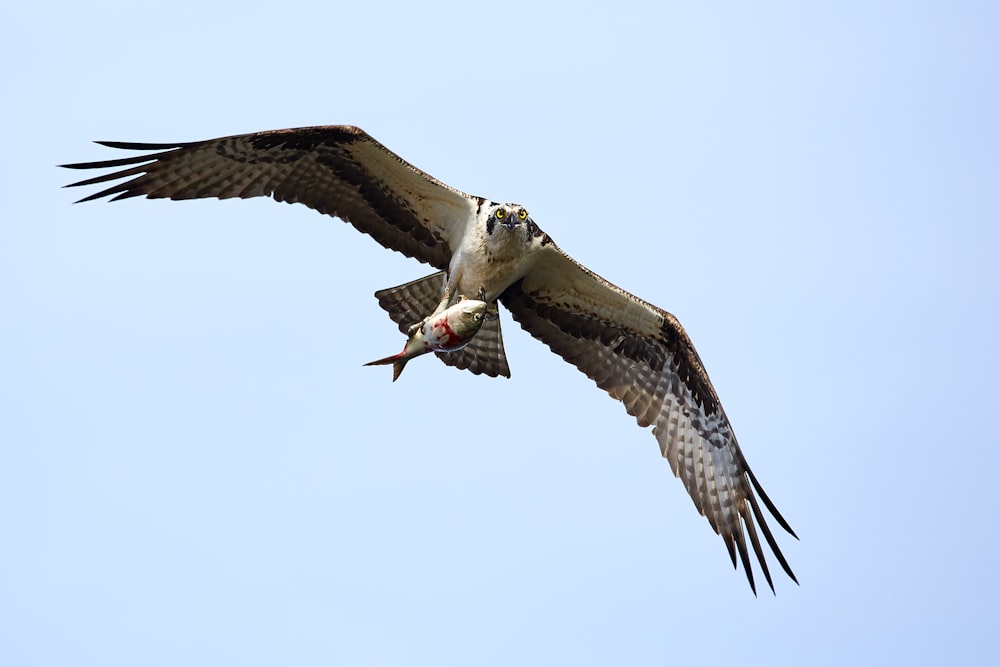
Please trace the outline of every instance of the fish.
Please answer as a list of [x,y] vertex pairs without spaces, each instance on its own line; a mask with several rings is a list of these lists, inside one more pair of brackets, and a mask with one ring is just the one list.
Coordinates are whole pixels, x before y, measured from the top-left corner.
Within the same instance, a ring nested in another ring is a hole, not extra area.
[[393,383],[397,380],[408,361],[413,358],[431,352],[453,352],[467,345],[480,330],[488,316],[488,303],[479,299],[463,299],[439,313],[412,327],[403,349],[400,353],[364,364],[365,366],[393,364]]

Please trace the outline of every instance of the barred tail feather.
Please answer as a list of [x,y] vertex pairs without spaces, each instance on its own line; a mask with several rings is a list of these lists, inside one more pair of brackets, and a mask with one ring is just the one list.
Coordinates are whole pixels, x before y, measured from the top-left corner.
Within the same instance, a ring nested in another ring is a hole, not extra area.
[[[398,325],[401,332],[408,333],[410,327],[432,313],[439,303],[447,275],[442,271],[405,284],[377,291],[375,295],[380,305]],[[478,334],[464,347],[456,351],[435,353],[446,365],[493,377],[499,376],[511,377],[504,351],[496,302],[490,304],[490,312],[493,318],[486,321]]]

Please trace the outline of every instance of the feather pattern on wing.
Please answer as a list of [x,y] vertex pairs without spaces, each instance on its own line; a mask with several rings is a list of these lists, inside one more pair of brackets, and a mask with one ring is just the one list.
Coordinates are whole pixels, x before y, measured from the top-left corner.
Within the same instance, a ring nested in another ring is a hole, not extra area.
[[89,185],[127,179],[80,200],[87,201],[113,195],[113,200],[139,196],[176,199],[249,197],[270,196],[280,202],[301,203],[324,214],[342,218],[384,246],[445,270],[470,218],[474,214],[476,199],[444,184],[403,160],[357,127],[329,126],[290,129],[231,136],[199,142],[168,144],[109,142],[97,142],[113,148],[154,152],[121,159],[63,165],[75,169],[126,168],[73,183],[69,187]]
[[650,426],[674,474],[680,478],[697,508],[725,542],[735,567],[738,553],[751,586],[756,591],[746,540],[747,536],[765,578],[773,591],[773,584],[757,531],[758,526],[780,565],[792,579],[796,580],[768,527],[755,497],[754,490],[780,525],[794,535],[752,475],[702,363],[683,328],[672,315],[607,282],[550,244],[546,253],[526,276],[503,293],[501,300],[522,327],[592,379],[596,384],[621,402],[642,427]]

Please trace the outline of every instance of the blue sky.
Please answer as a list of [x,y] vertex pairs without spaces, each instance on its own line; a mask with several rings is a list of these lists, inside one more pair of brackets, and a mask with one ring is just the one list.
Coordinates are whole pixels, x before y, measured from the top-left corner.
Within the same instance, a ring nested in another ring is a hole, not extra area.
[[[804,664],[985,664],[995,659],[997,575],[993,472],[1000,466],[995,432],[1000,223],[1000,8],[987,2],[581,4],[553,10],[540,3],[423,3],[141,4],[100,2],[8,7],[0,28],[6,87],[0,273],[0,663],[15,665],[217,665]],[[802,585],[780,578],[756,599],[663,460],[654,439],[588,380],[504,317],[511,380],[476,378],[427,358],[412,362],[399,382],[361,363],[398,351],[404,342],[371,293],[431,272],[328,217],[268,200],[70,204],[83,193],[59,189],[74,177],[54,164],[118,157],[89,140],[186,141],[273,128],[341,123],[359,125],[405,158],[461,191],[524,204],[561,247],[598,273],[679,316],[699,350],[758,478],[802,539],[778,538]]]

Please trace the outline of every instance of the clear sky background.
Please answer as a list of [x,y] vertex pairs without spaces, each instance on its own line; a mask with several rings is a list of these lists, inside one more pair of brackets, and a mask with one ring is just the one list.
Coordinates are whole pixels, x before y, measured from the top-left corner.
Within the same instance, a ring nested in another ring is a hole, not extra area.
[[[994,2],[579,3],[550,9],[544,2],[19,3],[2,11],[4,195],[0,216],[0,661],[4,665],[329,665],[996,664],[998,578],[996,513],[1000,175],[1000,5]],[[415,165],[465,192],[524,204],[561,247],[599,274],[678,315],[704,359],[752,467],[801,540],[778,536],[802,586],[782,577],[755,598],[659,453],[655,439],[585,377],[504,317],[511,380],[472,377],[426,357],[410,364],[399,382],[361,363],[399,351],[404,341],[371,294],[431,272],[329,217],[269,200],[70,204],[86,192],[59,189],[77,176],[54,165],[123,156],[89,140],[188,141],[278,127],[357,124]]]

